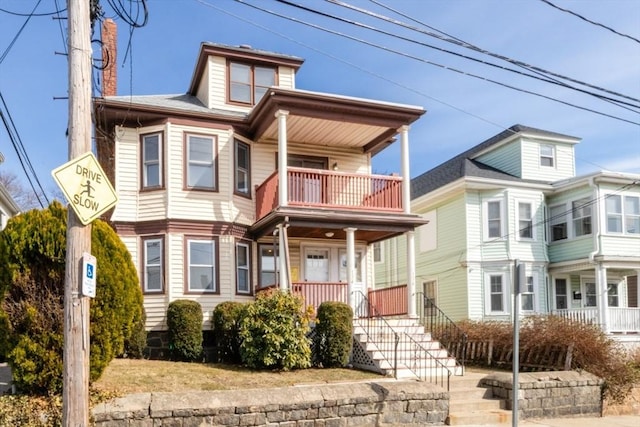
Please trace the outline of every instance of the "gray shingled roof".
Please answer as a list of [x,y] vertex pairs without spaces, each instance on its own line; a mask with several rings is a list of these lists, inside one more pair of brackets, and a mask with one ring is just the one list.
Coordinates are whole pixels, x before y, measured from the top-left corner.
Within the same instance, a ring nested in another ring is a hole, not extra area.
[[414,199],[437,189],[462,177],[467,176],[515,181],[525,181],[520,178],[504,172],[473,159],[476,154],[500,142],[514,134],[526,133],[549,137],[577,139],[575,137],[520,125],[515,125],[490,138],[411,180],[411,199]]
[[195,96],[187,94],[169,94],[167,95],[153,95],[131,96],[114,96],[104,97],[108,101],[113,101],[135,105],[169,109],[195,113],[203,113],[207,114],[229,116],[235,118],[242,118],[247,117],[247,113],[231,110],[208,108]]

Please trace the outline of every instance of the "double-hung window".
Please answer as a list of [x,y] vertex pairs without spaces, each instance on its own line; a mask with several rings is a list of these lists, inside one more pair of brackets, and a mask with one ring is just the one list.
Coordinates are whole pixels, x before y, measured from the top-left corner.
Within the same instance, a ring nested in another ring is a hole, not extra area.
[[158,188],[162,187],[162,132],[161,132],[141,136],[142,154],[142,189],[148,189]]
[[143,238],[143,289],[145,293],[154,293],[163,291],[163,238],[152,237],[154,238]]
[[568,292],[567,279],[563,278],[555,278],[555,309],[568,309]]
[[216,253],[216,240],[187,239],[187,246],[188,272],[188,292],[199,292],[214,293],[218,292],[217,282]]
[[498,200],[488,201],[486,204],[486,235],[488,239],[499,238],[502,236],[503,227],[502,222],[502,202]]
[[234,62],[229,62],[229,100],[232,102],[254,105],[258,103],[265,94],[268,88],[276,85],[276,68]]
[[549,218],[550,236],[552,242],[560,240],[564,240],[568,238],[568,224],[566,208],[564,204],[550,207],[549,212]]
[[507,296],[507,286],[504,273],[491,273],[486,275],[486,286],[488,287],[487,294],[487,308],[488,314],[497,314],[495,313],[503,314],[507,312],[506,300]]
[[606,196],[606,203],[607,233],[640,234],[640,197],[633,196],[611,195]]
[[518,226],[519,230],[518,233],[520,239],[533,239],[533,216],[532,203],[526,202],[518,202]]
[[373,248],[373,255],[374,261],[375,263],[379,263],[383,261],[382,254],[382,249],[381,242],[376,242],[372,244]]
[[210,136],[186,134],[186,152],[187,162],[186,173],[187,187],[191,188],[209,190],[216,190],[216,167],[215,154],[217,149],[215,137]]
[[250,246],[246,243],[236,243],[236,292],[239,294],[251,294],[250,260]]
[[260,268],[259,285],[261,288],[276,284],[278,283],[278,276],[277,269],[278,259],[277,255],[278,247],[274,245],[260,245],[259,249],[260,263]]
[[535,311],[535,287],[534,276],[526,276],[526,282],[524,288],[521,293],[521,307],[522,311]]
[[591,216],[592,214],[591,201],[587,198],[577,200],[572,202],[572,206],[573,228],[575,237],[591,234],[592,230],[592,220]]
[[619,307],[619,303],[618,284],[616,283],[610,283],[609,282],[607,291],[608,299],[608,306],[611,307]]
[[236,139],[235,144],[235,193],[245,196],[250,196],[250,145]]
[[545,144],[540,144],[540,165],[548,167],[554,167],[555,163],[555,148],[553,145]]

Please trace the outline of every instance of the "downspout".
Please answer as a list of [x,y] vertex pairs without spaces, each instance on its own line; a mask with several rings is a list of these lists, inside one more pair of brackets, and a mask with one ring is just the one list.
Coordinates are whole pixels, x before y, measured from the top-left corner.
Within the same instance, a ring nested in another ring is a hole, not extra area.
[[[595,256],[600,255],[601,240],[600,223],[600,217],[599,212],[595,211],[598,213],[597,217],[597,221],[592,221],[593,226],[596,230],[593,230],[594,250],[589,255],[589,263],[594,264],[596,263]],[[591,177],[588,181],[590,187],[593,188],[595,195],[595,200],[598,201],[600,196],[599,187],[595,183],[595,177]],[[595,207],[599,207],[599,203],[597,203]]]

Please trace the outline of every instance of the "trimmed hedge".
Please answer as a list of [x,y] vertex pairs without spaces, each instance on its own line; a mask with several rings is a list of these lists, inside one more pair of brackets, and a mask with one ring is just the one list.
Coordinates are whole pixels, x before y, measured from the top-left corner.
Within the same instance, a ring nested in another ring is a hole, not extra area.
[[167,311],[167,324],[168,328],[170,352],[173,360],[186,361],[202,361],[203,357],[203,336],[202,332],[203,316],[201,305],[197,301],[189,300],[175,300],[169,304]]
[[212,324],[217,352],[217,361],[221,362],[238,364],[241,363],[240,350],[241,341],[239,335],[240,323],[242,318],[245,305],[239,302],[228,301],[218,304],[215,308],[213,312]]
[[318,309],[316,329],[314,339],[317,352],[317,359],[323,367],[343,367],[347,365],[352,344],[353,310],[349,305],[341,302],[323,302]]

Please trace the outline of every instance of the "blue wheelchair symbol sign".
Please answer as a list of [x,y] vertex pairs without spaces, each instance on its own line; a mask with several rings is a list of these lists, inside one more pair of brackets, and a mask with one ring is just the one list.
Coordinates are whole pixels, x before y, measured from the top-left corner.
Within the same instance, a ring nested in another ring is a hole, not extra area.
[[86,276],[88,279],[92,279],[94,274],[93,265],[91,264],[87,264]]

